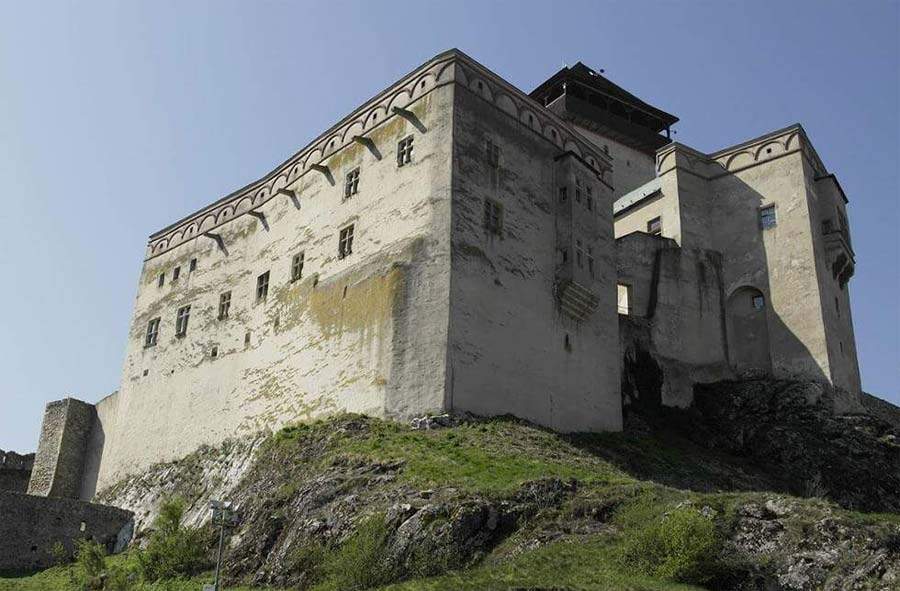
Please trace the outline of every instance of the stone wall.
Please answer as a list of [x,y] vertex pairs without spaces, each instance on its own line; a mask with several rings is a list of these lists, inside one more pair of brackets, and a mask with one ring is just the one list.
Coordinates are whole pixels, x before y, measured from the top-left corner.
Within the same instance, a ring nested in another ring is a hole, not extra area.
[[22,455],[12,451],[6,452],[0,449],[0,491],[4,490],[16,492],[26,492],[34,461],[35,453]]
[[23,572],[50,567],[55,563],[51,551],[57,542],[62,544],[71,557],[77,539],[92,539],[104,545],[109,553],[123,550],[131,539],[133,524],[132,513],[118,508],[71,499],[49,498],[4,491],[0,491],[0,572]]
[[96,418],[96,414],[93,405],[71,398],[66,398],[48,404],[45,410],[38,447],[28,488],[28,493],[34,495],[57,497],[77,498],[80,494],[86,445]]
[[630,315],[620,315],[620,350],[623,357],[623,387],[628,391],[628,381],[636,378],[628,374],[642,372],[640,356],[646,354],[652,356],[659,369],[660,404],[685,407],[692,402],[694,383],[719,380],[731,376],[728,365],[720,255],[713,251],[679,247],[672,239],[635,232],[616,240],[618,283],[630,287]]
[[[564,153],[549,134],[542,134],[524,112],[516,117],[494,107],[478,90],[477,77],[468,89],[458,89],[455,109],[450,342],[449,353],[452,408],[484,415],[511,414],[563,431],[620,430],[621,408],[618,385],[617,321],[615,311],[615,255],[612,239],[612,190],[578,159]],[[586,318],[578,320],[561,310],[556,289],[569,279],[595,294],[598,307]],[[495,233],[484,226],[485,201],[501,207],[502,229]],[[567,201],[561,205],[557,190],[566,185]],[[583,182],[580,201],[576,201],[576,177]],[[593,275],[588,271],[587,248],[591,248]],[[487,157],[489,144],[498,151],[496,160]],[[589,185],[593,200],[590,210],[585,204]],[[562,249],[567,248],[567,264],[562,263]]]
[[[92,434],[83,497],[155,462],[176,459],[203,445],[341,411],[402,417],[414,412],[440,411],[444,404],[449,281],[449,234],[452,84],[445,79],[405,105],[405,115],[382,111],[367,131],[353,129],[368,141],[351,142],[320,161],[326,172],[307,167],[282,193],[253,208],[253,215],[239,212],[214,230],[217,240],[199,234],[144,261],[128,339],[119,393],[98,404],[99,427]],[[352,223],[355,228],[351,255],[339,257],[339,233]],[[397,166],[398,142],[413,138],[412,162]],[[184,306],[191,306],[186,335],[176,336],[176,313]],[[358,168],[358,193],[345,198],[345,176]],[[158,342],[146,347],[148,323],[159,317]],[[292,278],[292,260],[302,252],[304,259],[301,277]],[[257,278],[268,272],[268,294],[257,297]],[[220,296],[230,292],[228,318],[219,318]]]

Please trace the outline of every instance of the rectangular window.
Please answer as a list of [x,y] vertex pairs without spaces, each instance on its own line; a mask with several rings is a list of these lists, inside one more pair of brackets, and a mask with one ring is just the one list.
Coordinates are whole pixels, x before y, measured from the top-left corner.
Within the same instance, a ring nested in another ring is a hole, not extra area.
[[145,347],[149,347],[157,345],[160,322],[160,318],[155,318],[150,320],[148,324],[145,341]]
[[589,211],[593,211],[593,196],[592,185],[587,185],[586,189],[587,191],[586,202],[586,206]]
[[180,265],[179,267],[175,267],[173,271],[172,281],[173,283],[177,281],[180,275]]
[[576,259],[576,263],[579,268],[583,268],[583,245],[581,240],[577,238],[575,247]]
[[566,202],[567,198],[567,187],[563,186],[559,188],[559,202],[562,203]]
[[575,202],[579,203],[581,202],[582,190],[583,186],[582,181],[580,177],[576,177],[575,201]]
[[165,282],[165,274],[164,272],[159,275],[158,280],[158,287],[163,287]]
[[268,271],[258,276],[257,280],[256,293],[256,301],[259,302],[265,301],[268,293],[269,279],[269,271]]
[[411,159],[413,148],[413,136],[409,136],[398,143],[397,156],[397,164],[399,168],[407,164],[411,163]]
[[489,199],[485,199],[484,206],[484,216],[483,223],[485,228],[492,233],[500,235],[502,226],[502,210],[501,205]]
[[625,315],[631,315],[631,310],[630,304],[631,300],[631,286],[626,284],[617,284],[617,306],[618,314]]
[[180,307],[177,311],[176,320],[176,337],[185,337],[187,331],[191,305]]
[[219,306],[218,311],[218,320],[224,320],[228,319],[230,310],[231,298],[231,292],[229,291],[220,294]]
[[491,168],[497,169],[499,168],[500,152],[499,146],[494,143],[489,137],[486,142],[486,161]]
[[192,272],[196,270],[197,266],[197,259],[193,257],[190,261],[189,266],[189,272]]
[[563,264],[567,263],[568,259],[568,250],[565,248],[561,248],[560,251],[561,261]]
[[764,296],[760,295],[756,295],[751,298],[752,308],[755,310],[759,311],[764,309],[765,305],[765,301]]
[[656,217],[647,222],[647,233],[653,235],[661,235],[661,228],[662,230],[661,221],[661,217]]
[[338,259],[342,259],[352,254],[354,231],[354,225],[352,224],[340,230],[339,239]]
[[593,256],[592,247],[588,245],[587,250],[587,261],[589,273],[592,278],[594,277],[594,260]]
[[305,254],[302,252],[295,255],[292,260],[291,269],[291,281],[293,282],[298,280],[302,278],[302,274],[303,270]]
[[344,198],[347,199],[357,194],[359,181],[360,172],[360,168],[355,168],[346,175]]
[[760,228],[764,230],[775,227],[777,223],[776,218],[775,205],[769,205],[759,209],[759,218]]

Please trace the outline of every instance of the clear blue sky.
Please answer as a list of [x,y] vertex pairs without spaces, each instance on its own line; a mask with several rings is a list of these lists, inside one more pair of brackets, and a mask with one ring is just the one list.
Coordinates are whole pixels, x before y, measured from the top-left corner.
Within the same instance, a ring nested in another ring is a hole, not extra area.
[[645,100],[679,116],[677,140],[708,152],[799,121],[848,194],[858,266],[850,288],[864,387],[900,404],[898,385],[900,314],[898,139],[900,132],[898,91],[900,4],[893,2],[548,2],[325,2],[203,1],[30,2],[0,1],[0,184],[2,227],[0,256],[0,449],[34,450],[45,402],[70,395],[93,401],[117,389],[129,320],[148,234],[260,176],[401,75],[442,50],[456,46],[526,91],[567,63],[583,61]]

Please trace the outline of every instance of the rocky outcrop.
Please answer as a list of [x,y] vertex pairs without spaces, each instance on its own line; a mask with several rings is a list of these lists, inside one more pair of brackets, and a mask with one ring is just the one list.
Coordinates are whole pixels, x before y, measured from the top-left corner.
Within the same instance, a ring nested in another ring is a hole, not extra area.
[[686,413],[667,414],[692,441],[739,457],[773,475],[780,475],[788,491],[802,496],[827,497],[850,509],[900,513],[900,432],[891,424],[868,414],[833,415],[829,399],[834,393],[827,385],[817,383],[762,380],[696,385],[694,406]]

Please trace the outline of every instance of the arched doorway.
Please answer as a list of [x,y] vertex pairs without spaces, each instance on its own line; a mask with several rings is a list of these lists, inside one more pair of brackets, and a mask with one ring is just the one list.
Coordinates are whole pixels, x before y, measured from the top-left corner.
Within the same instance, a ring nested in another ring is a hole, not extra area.
[[727,326],[730,362],[733,369],[739,373],[750,371],[771,373],[771,364],[767,317],[768,301],[758,289],[748,286],[737,288],[727,300]]

